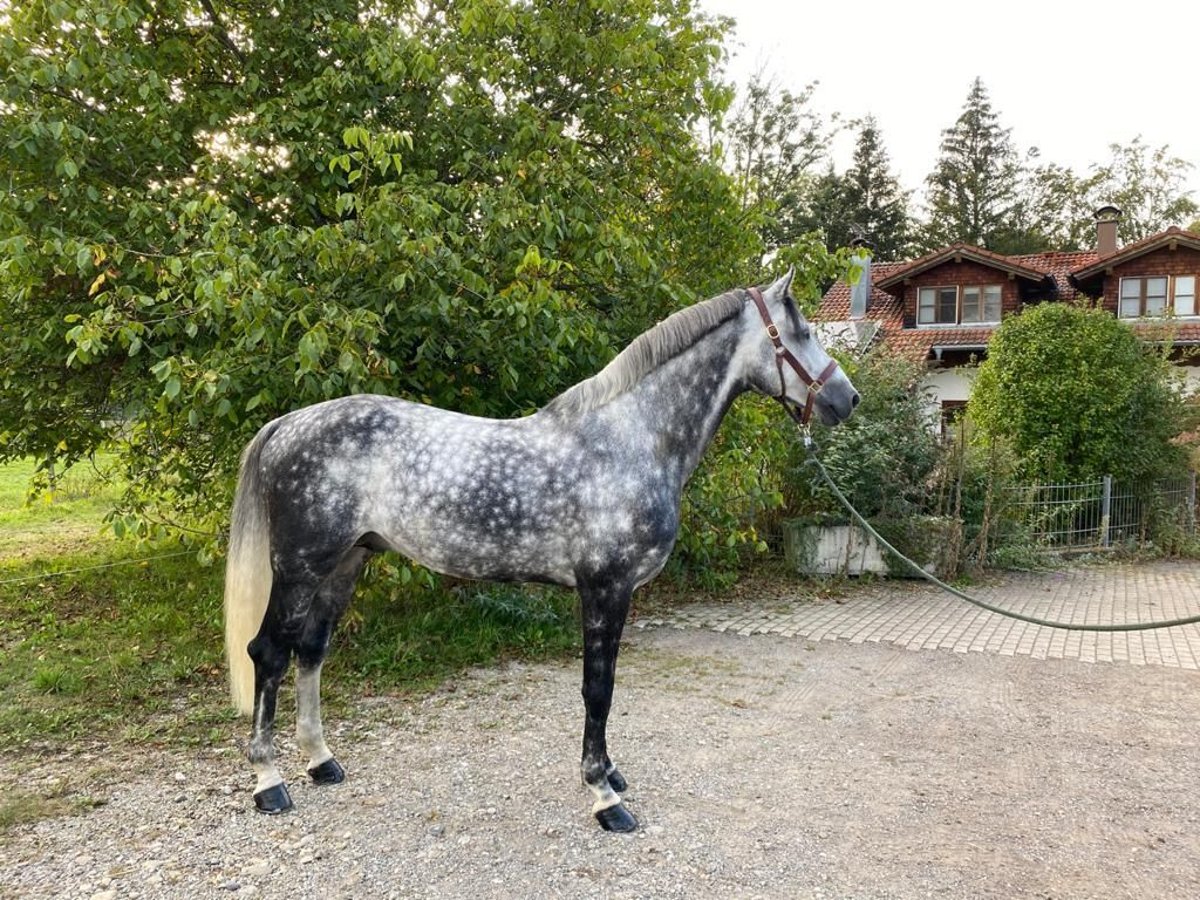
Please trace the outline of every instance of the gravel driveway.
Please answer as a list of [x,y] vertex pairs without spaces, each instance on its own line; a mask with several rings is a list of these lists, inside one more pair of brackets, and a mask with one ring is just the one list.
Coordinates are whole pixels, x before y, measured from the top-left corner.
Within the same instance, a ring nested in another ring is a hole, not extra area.
[[99,751],[76,760],[16,761],[25,785],[115,763],[129,776],[103,792],[106,804],[85,816],[17,827],[4,838],[0,891],[2,897],[160,898],[574,897],[1135,898],[1200,896],[1200,672],[1172,667],[900,648],[893,645],[656,628],[626,631],[609,744],[631,786],[626,799],[644,827],[631,837],[601,833],[589,815],[590,795],[579,783],[579,664],[516,665],[464,675],[423,700],[367,702],[329,731],[350,776],[344,785],[317,789],[306,785],[295,744],[281,741],[297,810],[273,819],[252,812],[252,778],[230,739],[212,750],[109,760]]

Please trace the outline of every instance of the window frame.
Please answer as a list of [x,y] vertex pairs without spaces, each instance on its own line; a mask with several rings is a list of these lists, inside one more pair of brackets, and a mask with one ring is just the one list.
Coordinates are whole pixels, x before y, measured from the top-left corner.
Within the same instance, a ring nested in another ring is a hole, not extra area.
[[[917,287],[915,317],[915,323],[918,328],[976,327],[986,327],[1000,324],[1003,314],[1003,283],[987,283],[926,285]],[[941,321],[936,319],[939,309],[941,293],[949,290],[955,291],[955,316],[953,321]],[[977,321],[964,322],[965,293],[969,290],[977,290],[981,318]],[[989,289],[993,289],[998,293],[997,304],[998,317],[994,319],[986,318],[987,304],[986,294]],[[922,321],[922,295],[928,292],[933,292],[932,311],[935,317],[934,321]]]
[[[1193,273],[1174,275],[1157,273],[1139,275],[1121,276],[1118,283],[1116,312],[1119,319],[1159,319],[1171,316],[1186,318],[1200,317],[1200,310],[1197,305],[1197,284],[1200,280],[1200,275]],[[1148,313],[1146,308],[1147,300],[1150,296],[1148,289],[1150,280],[1161,280],[1165,283],[1162,310],[1157,313]],[[1123,300],[1134,298],[1126,296],[1125,287],[1127,282],[1139,282],[1138,311],[1136,315],[1123,312]],[[1191,279],[1191,292],[1182,296],[1191,296],[1191,312],[1178,312],[1178,283],[1180,279]]]
[[[1172,275],[1169,290],[1169,307],[1175,316],[1185,318],[1198,316],[1197,299],[1197,283],[1200,279],[1196,274]],[[1180,312],[1178,308],[1179,295],[1177,291],[1178,280],[1182,278],[1191,280],[1191,289],[1189,295],[1191,299],[1191,312]]]

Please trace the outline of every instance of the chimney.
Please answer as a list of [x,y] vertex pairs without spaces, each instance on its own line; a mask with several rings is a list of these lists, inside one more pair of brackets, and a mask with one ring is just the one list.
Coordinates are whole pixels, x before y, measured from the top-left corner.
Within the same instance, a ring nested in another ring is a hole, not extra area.
[[860,271],[856,280],[850,285],[851,289],[850,319],[861,319],[865,317],[871,290],[872,281],[871,274],[871,246],[863,237],[855,237],[851,243],[852,251],[851,261]]
[[1111,255],[1118,249],[1117,236],[1117,227],[1122,214],[1116,206],[1107,205],[1095,210],[1094,217],[1096,221],[1097,239],[1096,251],[1101,258]]

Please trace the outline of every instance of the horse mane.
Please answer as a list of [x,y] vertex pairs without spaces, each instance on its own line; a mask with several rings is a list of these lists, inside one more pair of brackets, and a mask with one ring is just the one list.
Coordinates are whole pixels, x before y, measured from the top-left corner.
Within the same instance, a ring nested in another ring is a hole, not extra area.
[[579,414],[601,407],[629,390],[645,376],[695,344],[699,339],[739,313],[744,306],[745,296],[742,292],[730,291],[679,310],[638,336],[606,366],[595,375],[578,383],[553,399],[543,407],[544,411]]

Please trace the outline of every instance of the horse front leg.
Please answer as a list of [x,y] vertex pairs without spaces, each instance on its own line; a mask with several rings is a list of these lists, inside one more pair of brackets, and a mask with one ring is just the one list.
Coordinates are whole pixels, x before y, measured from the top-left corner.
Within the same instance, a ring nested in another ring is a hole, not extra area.
[[585,709],[581,772],[583,781],[595,796],[592,812],[604,830],[627,832],[637,829],[637,820],[623,805],[619,792],[625,790],[626,782],[613,764],[607,751],[606,726],[611,705],[619,643],[630,602],[631,589],[625,586],[580,587],[583,617],[584,657],[582,693]]

